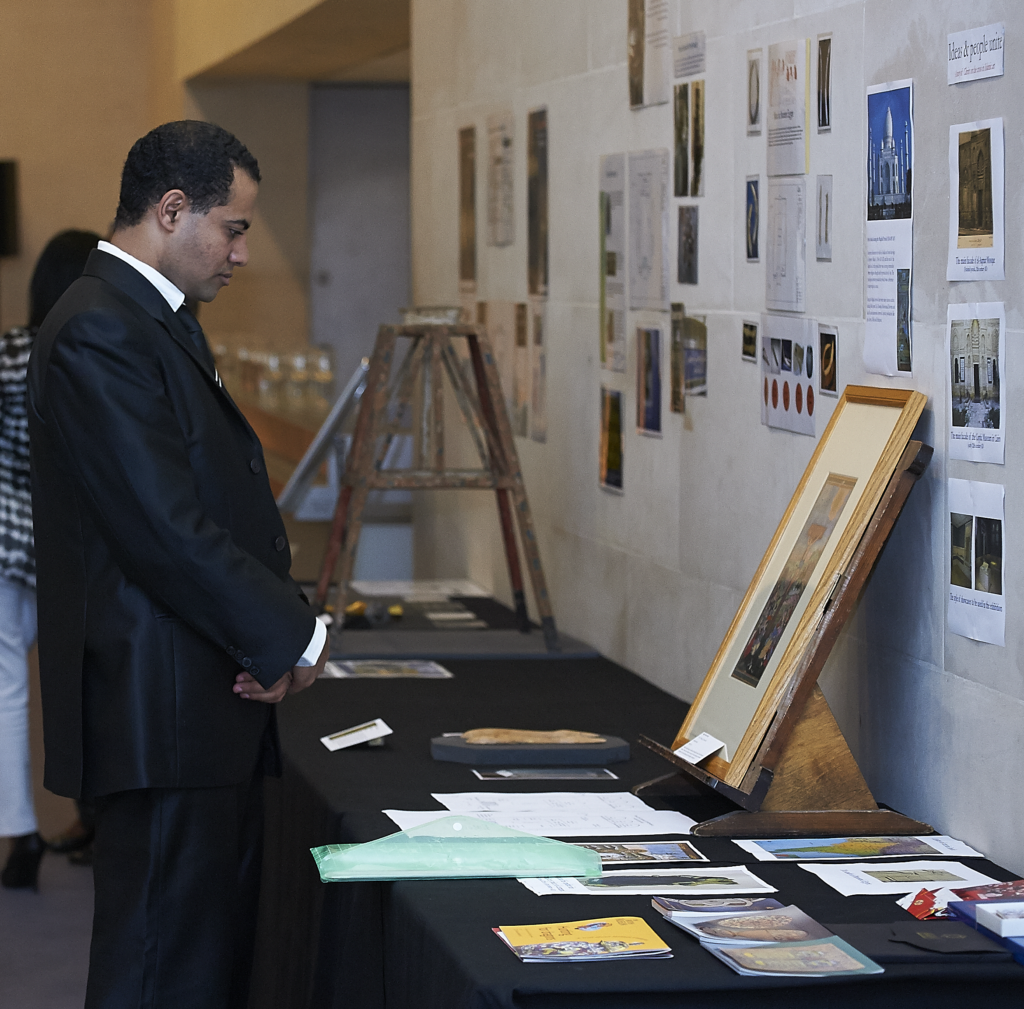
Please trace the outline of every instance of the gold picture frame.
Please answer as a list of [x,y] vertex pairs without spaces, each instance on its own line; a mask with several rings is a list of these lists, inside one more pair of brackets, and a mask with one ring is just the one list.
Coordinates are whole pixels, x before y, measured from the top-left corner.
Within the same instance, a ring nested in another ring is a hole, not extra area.
[[917,391],[848,386],[844,391],[744,597],[698,693],[672,745],[673,751],[705,731],[726,743],[725,751],[702,762],[700,769],[732,790],[750,794],[759,770],[755,759],[773,721],[793,699],[795,682],[816,639],[819,624],[897,470],[927,399]]

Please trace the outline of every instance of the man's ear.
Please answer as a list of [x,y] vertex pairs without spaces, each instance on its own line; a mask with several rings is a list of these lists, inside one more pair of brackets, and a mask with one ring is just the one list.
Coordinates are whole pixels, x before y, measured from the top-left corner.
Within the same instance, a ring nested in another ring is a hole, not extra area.
[[175,231],[183,216],[189,209],[189,200],[181,189],[172,189],[165,193],[155,208],[157,222],[162,230],[169,232]]

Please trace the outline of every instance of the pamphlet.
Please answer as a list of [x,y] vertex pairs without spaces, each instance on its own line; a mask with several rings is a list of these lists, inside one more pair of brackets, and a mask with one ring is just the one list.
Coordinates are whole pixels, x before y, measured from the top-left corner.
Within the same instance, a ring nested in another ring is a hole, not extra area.
[[696,916],[702,918],[714,914],[745,914],[760,911],[784,908],[783,904],[774,898],[730,896],[720,897],[680,899],[676,897],[654,896],[652,900],[652,906],[667,918]]
[[549,768],[527,767],[523,768],[471,770],[477,779],[484,781],[565,780],[618,780],[618,776],[606,768],[578,767],[555,767]]
[[721,913],[704,917],[670,918],[678,927],[689,933],[706,945],[749,947],[793,943],[833,937],[832,932],[811,918],[796,906],[791,905],[776,909],[751,913],[747,912],[722,917]]
[[492,930],[523,962],[580,961],[671,957],[671,949],[641,917],[607,917],[560,923],[497,927]]
[[414,660],[398,661],[364,661],[330,661],[326,663],[324,678],[431,678],[444,679],[453,678],[453,674],[435,662]]
[[951,888],[993,883],[995,880],[956,861],[927,861],[923,860],[891,864],[861,863],[842,865],[800,864],[801,868],[813,873],[845,896],[860,894],[895,894],[915,892],[924,884],[934,883]]
[[644,841],[600,842],[575,842],[578,846],[594,851],[600,856],[602,864],[618,865],[636,863],[688,861],[709,861],[693,845],[684,841],[654,840]]
[[738,973],[745,976],[791,976],[820,977],[883,973],[884,969],[837,936],[824,940],[811,939],[805,942],[765,945],[742,948],[701,943],[708,950]]
[[611,894],[630,895],[679,894],[775,893],[776,889],[755,876],[742,866],[724,868],[658,869],[605,872],[600,877],[569,877],[521,878],[520,882],[534,893],[541,895],[561,893],[607,896]]
[[954,838],[942,835],[894,837],[878,836],[821,838],[815,839],[778,839],[746,840],[735,839],[734,843],[756,857],[759,861],[814,860],[833,860],[842,859],[948,855],[960,857],[984,857],[983,853]]
[[333,751],[372,741],[393,733],[393,731],[383,720],[378,718],[325,736],[320,738],[321,743],[329,750]]

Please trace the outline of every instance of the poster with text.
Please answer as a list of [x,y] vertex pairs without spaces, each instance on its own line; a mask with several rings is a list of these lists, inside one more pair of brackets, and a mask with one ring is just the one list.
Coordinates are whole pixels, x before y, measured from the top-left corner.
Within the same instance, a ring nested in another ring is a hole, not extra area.
[[662,431],[661,418],[661,364],[662,332],[660,328],[650,327],[637,327],[637,429],[640,434],[661,436]]
[[602,156],[599,164],[600,186],[600,359],[603,368],[618,372],[626,371],[626,307],[625,284],[626,260],[625,215],[625,154],[619,153]]
[[537,300],[529,306],[533,324],[532,355],[532,388],[530,418],[530,436],[535,442],[544,443],[547,439],[546,388],[546,342],[547,338],[544,308],[544,302]]
[[946,279],[950,281],[1004,280],[1004,161],[1003,120],[999,118],[951,126],[949,138],[950,215],[949,220],[949,241]]
[[623,429],[623,392],[602,386],[600,390],[599,484],[604,488],[622,493],[624,486]]
[[669,170],[669,151],[664,148],[630,153],[628,158],[629,250],[627,267],[629,278],[629,307],[633,309],[668,310]]
[[514,239],[513,167],[513,114],[509,109],[488,117],[487,123],[488,137],[488,194],[488,245],[500,247],[511,245]]
[[805,307],[806,248],[806,182],[803,177],[768,179],[767,200],[767,225],[764,241],[766,260],[766,307],[776,310],[802,312]]
[[805,38],[771,45],[768,51],[767,176],[802,175],[809,173],[810,78],[808,73],[810,40]]
[[951,478],[948,482],[948,502],[950,537],[950,567],[947,624],[950,631],[976,640],[1004,646],[1005,627],[1004,566],[1004,486]]
[[866,318],[863,360],[866,371],[889,376],[912,374],[911,306],[914,154],[912,80],[869,86],[866,93],[868,138],[866,228],[867,257]]
[[1001,394],[1005,386],[1006,318],[1003,302],[950,304],[947,309],[946,349],[949,362],[949,458],[1004,464],[1005,409]]
[[761,380],[759,392],[762,425],[814,437],[816,431],[814,382],[817,330],[814,320],[768,314],[761,316]]
[[548,143],[547,110],[542,108],[529,113],[528,122],[527,176],[528,260],[528,289],[531,296],[546,296],[548,292]]

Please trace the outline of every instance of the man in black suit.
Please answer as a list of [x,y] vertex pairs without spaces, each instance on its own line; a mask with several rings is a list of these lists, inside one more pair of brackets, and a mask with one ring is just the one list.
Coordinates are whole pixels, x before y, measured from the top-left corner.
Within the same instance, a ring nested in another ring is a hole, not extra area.
[[38,569],[39,650],[43,697],[47,788],[59,794],[96,800],[95,911],[87,1008],[243,1009],[252,962],[261,850],[263,774],[278,772],[275,703],[312,683],[327,660],[326,632],[289,576],[290,554],[257,437],[222,387],[199,323],[183,304],[187,297],[209,302],[247,260],[246,238],[260,182],[258,163],[237,139],[213,124],[189,121],[162,125],[137,142],[126,159],[113,238],[91,254],[86,269],[49,314],[37,337],[29,371],[30,427]]

